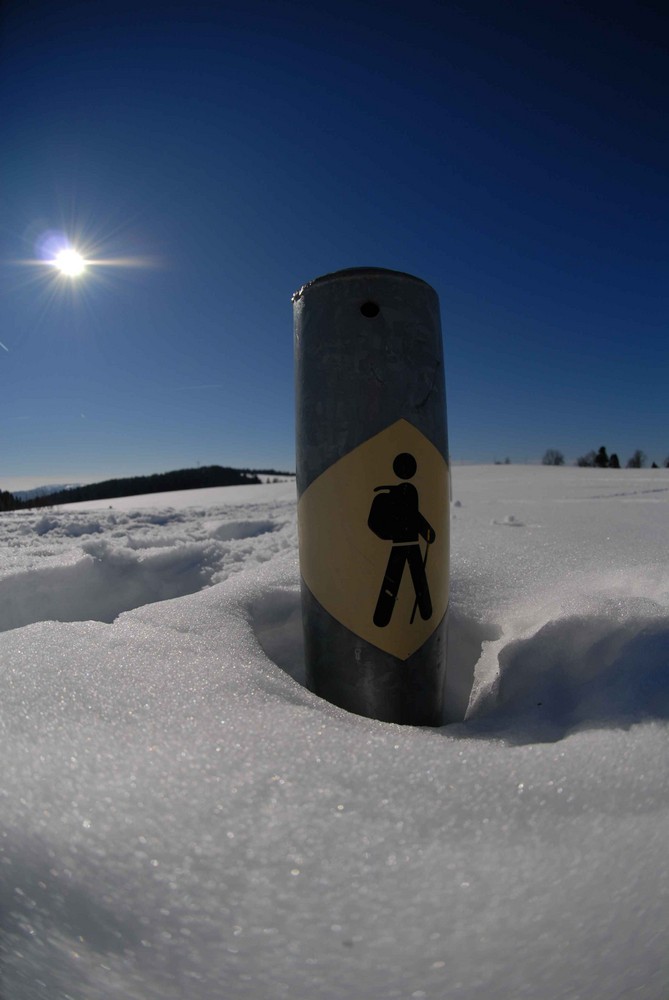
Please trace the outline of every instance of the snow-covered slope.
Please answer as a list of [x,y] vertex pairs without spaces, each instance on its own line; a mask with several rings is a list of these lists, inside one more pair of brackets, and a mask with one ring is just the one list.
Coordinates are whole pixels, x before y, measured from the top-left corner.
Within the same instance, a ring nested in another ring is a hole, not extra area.
[[449,718],[462,718],[474,683],[467,721],[422,731],[351,716],[304,689],[293,484],[196,491],[0,515],[0,996],[5,1000],[364,998],[665,999],[669,992],[667,948],[669,817],[667,735],[669,712],[669,473],[482,466],[454,469]]

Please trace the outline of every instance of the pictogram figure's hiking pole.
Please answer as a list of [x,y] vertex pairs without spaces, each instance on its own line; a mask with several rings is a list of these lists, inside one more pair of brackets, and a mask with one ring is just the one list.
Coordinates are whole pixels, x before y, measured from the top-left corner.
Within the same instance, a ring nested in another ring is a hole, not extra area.
[[[411,616],[409,624],[412,625],[418,608],[419,600],[417,594],[415,599]],[[430,542],[427,540],[425,553],[423,561],[423,571],[425,576],[425,573],[428,557]]]

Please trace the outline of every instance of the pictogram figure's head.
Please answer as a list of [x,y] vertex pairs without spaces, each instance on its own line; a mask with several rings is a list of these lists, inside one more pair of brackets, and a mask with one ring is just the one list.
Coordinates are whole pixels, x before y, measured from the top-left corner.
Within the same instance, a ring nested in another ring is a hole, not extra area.
[[417,468],[417,464],[415,458],[409,453],[401,453],[394,458],[393,467],[393,471],[398,478],[405,480],[411,479],[415,475]]

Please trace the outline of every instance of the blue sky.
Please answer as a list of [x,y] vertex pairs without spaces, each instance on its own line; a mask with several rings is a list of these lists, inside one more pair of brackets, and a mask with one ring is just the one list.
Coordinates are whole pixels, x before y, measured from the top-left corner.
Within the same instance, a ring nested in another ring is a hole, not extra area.
[[[560,448],[569,460],[603,443],[624,462],[637,447],[659,463],[669,454],[669,351],[666,331],[667,129],[666,17],[652,4],[493,3],[193,2],[5,0],[0,17],[1,188],[0,487],[19,488],[27,481],[83,481],[202,464],[294,468],[292,321],[290,294],[310,278],[339,268],[368,265],[406,270],[432,283],[441,298],[451,454],[458,461],[539,460],[547,447]],[[41,239],[58,230],[100,263],[72,282],[38,259]]]

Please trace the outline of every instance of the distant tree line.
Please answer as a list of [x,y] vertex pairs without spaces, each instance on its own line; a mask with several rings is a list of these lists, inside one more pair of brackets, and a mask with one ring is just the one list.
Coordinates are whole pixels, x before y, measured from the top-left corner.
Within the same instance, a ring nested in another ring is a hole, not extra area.
[[[578,467],[620,469],[621,465],[617,453],[612,453],[609,457],[606,447],[602,445],[597,452],[593,450],[578,458],[575,463]],[[548,449],[541,460],[543,465],[560,466],[565,464],[564,454],[556,449]],[[645,468],[648,459],[642,450],[636,450],[626,463],[626,468],[635,469]],[[665,468],[669,468],[669,455],[663,463]],[[657,464],[653,462],[651,468],[658,468]]]
[[212,487],[252,484],[260,484],[260,479],[250,470],[240,470],[215,465],[142,476],[114,479],[79,487],[72,488],[19,501],[9,492],[0,492],[0,510],[14,510],[93,500],[102,500],[134,495]]
[[266,475],[288,477],[295,476],[295,471],[291,472],[272,469],[240,469],[239,472],[255,475]]

